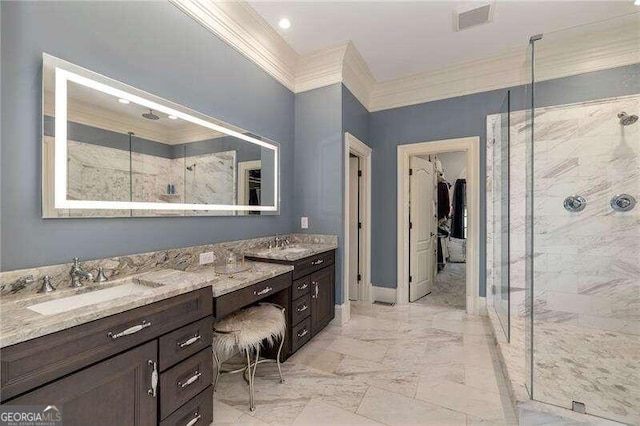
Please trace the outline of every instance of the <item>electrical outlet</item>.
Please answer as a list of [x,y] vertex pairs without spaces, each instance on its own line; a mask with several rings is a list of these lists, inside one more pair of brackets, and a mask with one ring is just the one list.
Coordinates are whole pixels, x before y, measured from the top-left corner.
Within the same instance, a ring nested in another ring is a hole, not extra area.
[[301,217],[301,228],[304,229],[308,229],[309,225],[308,224],[308,217]]
[[215,256],[213,252],[204,252],[206,253],[201,253],[199,256],[199,264],[202,265],[209,264],[214,262],[216,257]]

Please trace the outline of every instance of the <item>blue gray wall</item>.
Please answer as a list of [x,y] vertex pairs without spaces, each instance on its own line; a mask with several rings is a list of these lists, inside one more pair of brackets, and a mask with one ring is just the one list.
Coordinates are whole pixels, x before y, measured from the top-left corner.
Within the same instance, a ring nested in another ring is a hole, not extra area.
[[[254,64],[167,2],[0,2],[1,32],[1,176],[0,197],[1,271],[69,261],[75,255],[86,259],[149,251],[289,232],[293,223],[293,181],[294,95]],[[280,143],[282,148],[281,179],[282,204],[280,216],[111,219],[41,219],[41,73],[43,51],[246,129]]]
[[[342,85],[338,83],[333,85],[297,94],[295,98],[295,138],[294,169],[295,229],[302,232],[338,235],[339,245],[336,258],[336,304],[342,304],[342,255],[343,227],[343,148],[341,103],[342,99]],[[300,219],[303,215],[309,218],[309,228],[305,230],[300,229]]]
[[[504,89],[441,100],[405,107],[370,113],[369,141],[372,148],[373,185],[372,206],[372,283],[377,286],[395,288],[397,279],[396,243],[397,145],[474,136],[480,136],[481,175],[480,208],[481,212],[480,225],[480,295],[485,296],[486,279],[486,193],[483,189],[486,185],[486,116],[498,112],[507,89]],[[535,88],[536,106],[541,107],[640,93],[640,64],[614,69],[595,72],[537,83]],[[526,99],[524,85],[512,89],[512,109],[523,109]]]
[[342,95],[342,113],[343,131],[350,133],[364,143],[368,145],[369,135],[370,114],[368,111],[350,91],[343,84]]

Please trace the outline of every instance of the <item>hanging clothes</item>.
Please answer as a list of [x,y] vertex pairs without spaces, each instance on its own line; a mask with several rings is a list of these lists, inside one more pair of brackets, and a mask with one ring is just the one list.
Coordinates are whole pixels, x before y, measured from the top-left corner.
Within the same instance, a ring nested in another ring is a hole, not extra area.
[[455,181],[452,205],[453,208],[451,230],[451,236],[455,238],[464,239],[464,213],[466,202],[465,198],[466,196],[466,179],[459,179]]
[[442,180],[438,182],[437,191],[438,189],[438,220],[444,219],[448,217],[450,213],[449,185],[446,181]]

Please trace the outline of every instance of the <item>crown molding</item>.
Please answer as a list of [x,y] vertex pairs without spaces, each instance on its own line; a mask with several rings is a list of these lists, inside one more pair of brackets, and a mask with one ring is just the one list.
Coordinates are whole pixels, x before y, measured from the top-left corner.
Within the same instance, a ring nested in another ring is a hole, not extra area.
[[252,8],[246,2],[223,2],[188,0],[168,0],[173,4],[203,26],[256,64],[291,91],[295,89],[295,71],[299,56],[274,29]]
[[[529,78],[527,45],[484,59],[465,62],[434,70],[387,81],[377,82],[364,59],[351,41],[302,56],[298,55],[287,43],[250,5],[242,1],[222,2],[191,0],[168,0],[260,67],[294,93],[298,93],[342,82],[366,108],[372,112],[526,84],[530,83]],[[572,39],[544,40],[536,43],[536,78],[540,81],[622,66],[638,62],[640,47],[637,41],[637,20],[633,16],[626,25],[578,34]]]

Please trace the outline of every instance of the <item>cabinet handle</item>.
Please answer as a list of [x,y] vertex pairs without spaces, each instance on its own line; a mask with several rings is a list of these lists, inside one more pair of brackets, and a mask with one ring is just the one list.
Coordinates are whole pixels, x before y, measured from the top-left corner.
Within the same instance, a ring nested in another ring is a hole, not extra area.
[[314,295],[312,297],[316,299],[318,298],[319,292],[318,282],[316,281],[312,281],[312,283],[314,286]]
[[317,266],[315,265],[319,265],[325,262],[324,261],[323,259],[319,259],[315,261],[312,261],[312,265]]
[[157,363],[154,361],[150,360],[149,359],[148,364],[152,366],[151,383],[151,387],[152,388],[148,389],[148,394],[155,398],[157,394],[158,378]]
[[189,346],[195,343],[201,339],[203,337],[202,336],[198,334],[199,335],[194,336],[183,342],[179,343],[178,342],[178,346],[181,348],[184,348]]
[[179,381],[177,384],[182,388],[184,388],[192,384],[198,380],[202,374],[196,370],[194,375],[192,376],[184,382]]
[[120,332],[116,333],[109,332],[108,335],[110,337],[114,340],[118,338],[134,334],[146,328],[151,326],[151,322],[147,322],[146,320],[139,324],[131,327],[124,330]]
[[192,426],[196,424],[201,418],[202,416],[197,411],[194,416],[185,426]]
[[307,288],[308,286],[308,285],[305,281],[305,283],[297,287],[298,288],[296,289],[301,291]]
[[308,330],[306,328],[301,332],[297,333],[298,338],[302,338],[303,337],[307,334],[308,334]]
[[274,289],[270,287],[267,287],[260,291],[254,290],[254,295],[263,295],[268,293]]
[[309,307],[305,304],[302,304],[304,305],[298,307],[297,310],[297,312],[303,312],[307,310],[308,308]]

